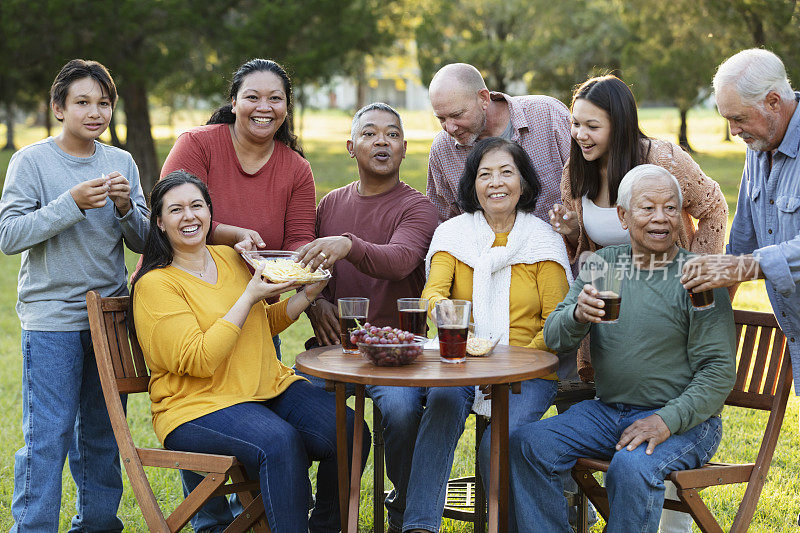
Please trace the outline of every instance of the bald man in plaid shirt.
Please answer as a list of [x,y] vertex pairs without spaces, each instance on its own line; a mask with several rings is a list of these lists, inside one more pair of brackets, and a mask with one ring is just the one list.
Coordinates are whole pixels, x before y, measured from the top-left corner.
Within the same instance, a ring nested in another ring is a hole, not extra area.
[[457,63],[444,66],[432,79],[429,90],[432,107],[443,128],[435,137],[430,151],[426,194],[437,208],[440,222],[462,213],[456,201],[459,180],[467,157],[476,141],[491,136],[503,137],[519,144],[530,157],[542,188],[534,214],[548,222],[548,212],[554,203],[560,203],[560,181],[563,167],[569,155],[571,118],[568,108],[556,98],[538,95],[512,97],[502,93],[489,91],[479,71],[469,64]]

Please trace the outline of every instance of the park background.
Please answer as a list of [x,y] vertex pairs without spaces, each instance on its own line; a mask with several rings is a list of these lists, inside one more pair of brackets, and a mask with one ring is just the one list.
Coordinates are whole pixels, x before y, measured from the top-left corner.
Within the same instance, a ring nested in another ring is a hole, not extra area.
[[[425,88],[433,73],[446,62],[461,61],[477,65],[491,89],[516,94],[552,94],[568,104],[572,88],[591,74],[614,72],[631,85],[639,101],[642,129],[649,135],[677,142],[691,152],[706,174],[720,183],[733,216],[745,149],[738,139],[731,140],[727,126],[712,106],[710,80],[717,64],[740,49],[761,45],[781,55],[792,78],[800,80],[800,59],[795,52],[800,41],[800,6],[796,0],[673,0],[667,3],[648,0],[381,0],[220,0],[213,2],[182,0],[1,0],[0,7],[0,126],[0,180],[14,150],[60,131],[47,106],[49,85],[59,68],[73,56],[99,60],[110,68],[121,94],[112,125],[102,140],[129,150],[138,163],[147,194],[177,134],[206,121],[212,109],[224,101],[231,72],[249,57],[268,57],[282,62],[293,79],[296,103],[294,124],[314,173],[318,197],[356,178],[356,167],[344,150],[353,109],[376,99],[401,108],[409,149],[400,174],[410,185],[424,192],[428,149],[439,127],[429,108]],[[0,435],[0,530],[11,528],[10,505],[13,489],[13,453],[22,446],[19,323],[14,309],[19,256],[0,256]],[[767,482],[750,531],[795,531],[799,504],[800,458],[797,429],[798,399],[792,396]],[[765,416],[726,407],[723,441],[715,461],[754,461]],[[725,530],[730,527],[744,487],[732,486],[702,493]],[[148,399],[140,395],[129,400],[129,419],[139,445],[157,445],[149,420]],[[152,470],[154,492],[166,509],[176,506],[181,498],[178,474]],[[304,317],[282,335],[284,360],[290,364],[312,331]],[[771,311],[762,283],[745,283],[733,303],[738,308]],[[472,474],[474,423],[470,418],[455,459],[454,475]],[[128,531],[147,531],[127,482],[120,513]],[[372,463],[371,457],[362,480],[361,530],[371,531]],[[60,529],[66,530],[74,510],[75,487],[65,467]],[[471,526],[445,520],[442,531],[471,531]],[[136,263],[136,254],[127,253],[129,267]]]

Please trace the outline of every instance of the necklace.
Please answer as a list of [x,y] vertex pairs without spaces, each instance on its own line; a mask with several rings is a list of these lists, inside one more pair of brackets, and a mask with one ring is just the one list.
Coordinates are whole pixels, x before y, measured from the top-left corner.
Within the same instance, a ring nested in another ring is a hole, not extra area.
[[175,261],[173,261],[173,265],[193,275],[203,278],[208,266],[209,260],[209,255],[207,252],[204,255],[203,265],[202,270],[198,271],[179,264],[175,264]]

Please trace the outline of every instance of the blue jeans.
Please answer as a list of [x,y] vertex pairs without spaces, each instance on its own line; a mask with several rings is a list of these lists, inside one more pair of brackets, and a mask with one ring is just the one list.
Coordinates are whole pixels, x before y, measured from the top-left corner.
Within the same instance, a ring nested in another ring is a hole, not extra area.
[[[211,498],[190,521],[194,531],[200,533],[221,533],[243,509],[236,494],[230,495],[230,501],[223,497]],[[184,498],[188,496],[199,484],[203,480],[203,476],[190,471],[181,470],[181,479]],[[272,337],[277,359],[281,361],[281,341],[278,335]]]
[[562,414],[521,427],[509,437],[511,493],[516,513],[510,517],[510,531],[542,531],[571,533],[565,504],[555,502],[563,502],[561,474],[570,470],[579,457],[597,457],[612,461],[605,479],[611,511],[607,527],[609,533],[637,531],[657,533],[664,497],[664,478],[673,471],[700,467],[713,456],[721,439],[721,418],[714,416],[680,435],[673,435],[656,447],[651,455],[645,454],[646,442],[632,451],[625,449],[616,452],[615,446],[625,428],[637,420],[653,414],[658,409],[644,409],[623,404],[606,404],[598,400],[587,400],[577,404]]
[[395,487],[386,500],[389,523],[394,528],[406,531],[417,528],[435,532],[439,530],[446,497],[446,486],[451,472],[455,449],[461,435],[474,398],[474,387],[437,387],[433,388],[413,387],[367,386],[368,393],[381,412],[385,443],[387,475]]
[[[171,449],[204,453],[234,455],[244,464],[250,476],[259,480],[268,523],[273,532],[337,532],[340,528],[337,475],[335,402],[332,396],[304,381],[299,381],[290,385],[282,394],[268,401],[243,403],[228,407],[183,424],[171,432],[165,440],[165,446]],[[309,463],[315,460],[320,461],[317,477],[316,505],[308,518]],[[370,444],[369,431],[365,424],[363,428],[364,438],[362,471],[367,458]],[[348,449],[352,449],[353,412],[348,410]]]
[[22,423],[24,446],[15,453],[14,486],[11,512],[14,522],[10,532],[56,532],[59,528],[63,465],[68,456],[70,471],[77,487],[76,514],[72,519],[70,531],[98,531],[121,532],[124,525],[116,515],[123,490],[118,452],[103,397],[89,331],[54,332],[22,330],[21,340],[23,360],[22,387],[23,410]]
[[[550,406],[557,393],[558,384],[557,380],[531,379],[521,383],[521,389],[520,394],[509,394],[509,408],[508,421],[509,435],[518,428],[541,419]],[[481,478],[484,487],[488,492],[490,467],[490,443],[491,423],[482,437],[479,448],[478,461]],[[509,502],[509,515],[513,515],[513,502]]]

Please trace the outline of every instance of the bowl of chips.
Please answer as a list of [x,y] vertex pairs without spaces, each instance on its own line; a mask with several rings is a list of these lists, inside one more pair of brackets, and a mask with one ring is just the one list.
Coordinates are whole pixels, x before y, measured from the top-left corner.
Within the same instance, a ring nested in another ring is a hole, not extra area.
[[489,356],[499,341],[499,337],[496,339],[488,339],[475,336],[472,332],[470,332],[467,341],[467,355],[475,357],[482,357]]
[[254,269],[263,264],[264,268],[261,276],[273,283],[293,282],[300,284],[308,284],[330,279],[331,275],[330,271],[319,268],[313,271],[308,266],[304,267],[299,263],[295,261],[296,253],[287,251],[257,250],[241,252],[243,259]]

